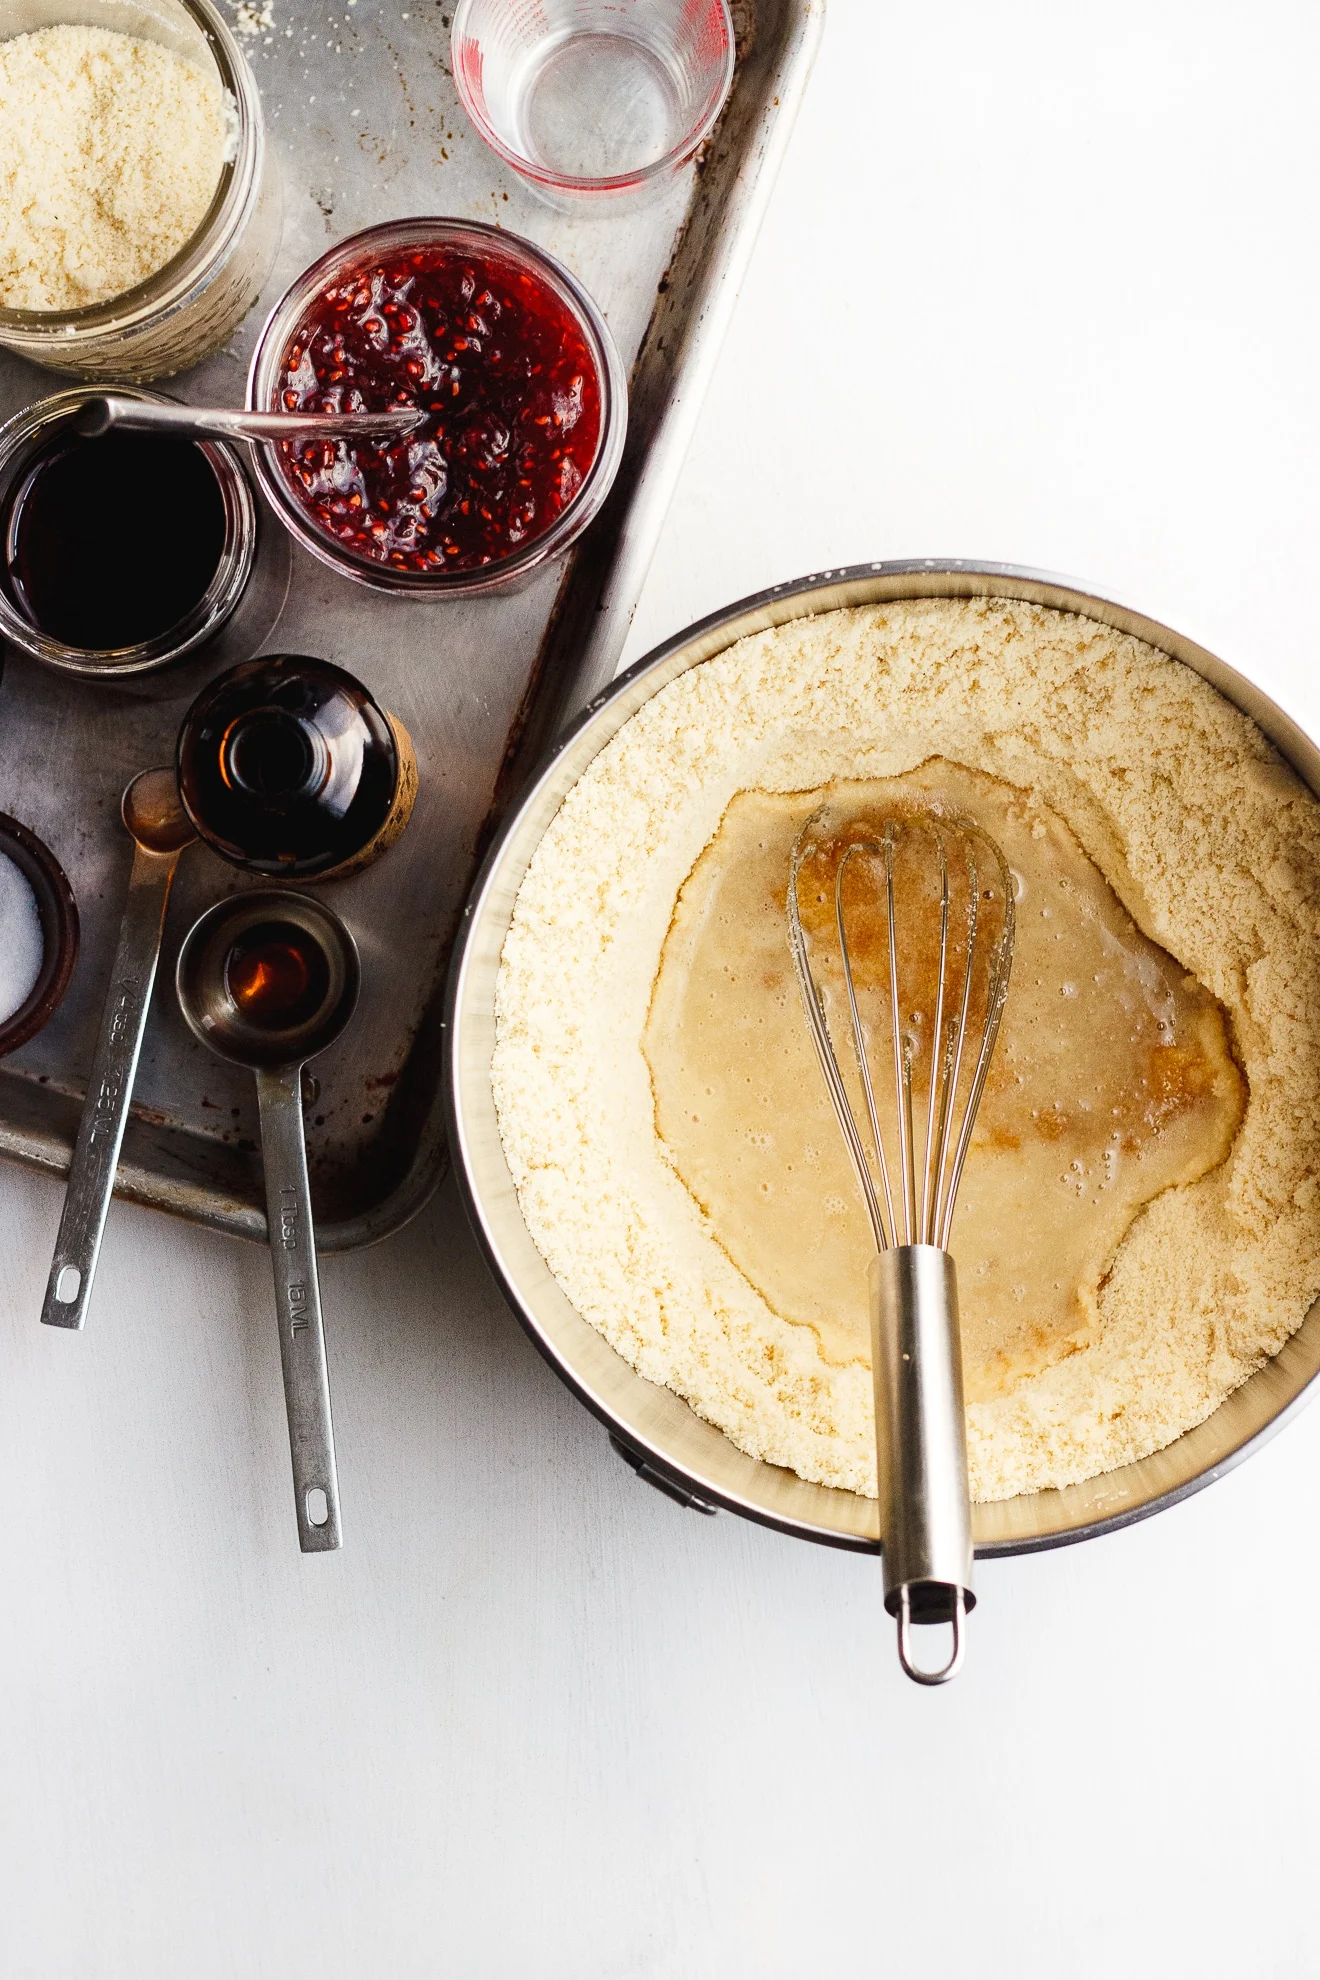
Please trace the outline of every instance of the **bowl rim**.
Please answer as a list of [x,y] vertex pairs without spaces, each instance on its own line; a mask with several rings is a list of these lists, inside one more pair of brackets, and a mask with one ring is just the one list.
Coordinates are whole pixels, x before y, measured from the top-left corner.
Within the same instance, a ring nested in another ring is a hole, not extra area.
[[[493,991],[503,936],[526,867],[568,789],[629,717],[680,672],[711,658],[745,635],[836,609],[918,598],[1000,598],[1079,613],[1143,641],[1195,671],[1256,723],[1307,786],[1320,797],[1320,748],[1265,692],[1203,647],[1149,616],[1066,577],[1026,567],[953,558],[866,563],[830,569],[762,590],[702,619],[655,647],[587,705],[543,758],[492,842],[469,894],[450,968],[445,1002],[445,1107],[455,1174],[472,1229],[500,1288],[533,1342],[577,1396],[636,1457],[682,1494],[800,1538],[873,1553],[879,1546],[877,1502],[817,1484],[742,1453],[680,1397],[641,1376],[572,1308],[523,1224],[495,1123],[488,1068],[494,1037]],[[1112,1532],[1166,1509],[1204,1488],[1255,1451],[1309,1401],[1320,1373],[1320,1303],[1318,1299],[1288,1341],[1210,1414],[1161,1451],[1087,1481],[972,1507],[976,1554],[983,1558],[1047,1550]]]
[[0,813],[0,853],[11,859],[26,878],[36,898],[43,936],[43,961],[29,995],[6,1020],[0,1021],[0,1058],[19,1048],[39,1032],[61,1002],[73,972],[79,950],[80,926],[76,902],[69,881],[51,849],[31,829],[9,814]]
[[594,519],[608,495],[622,458],[628,419],[628,385],[621,357],[600,308],[579,280],[551,254],[511,229],[453,216],[416,215],[375,223],[339,240],[296,276],[270,310],[255,342],[247,376],[246,403],[250,410],[269,410],[280,355],[317,293],[352,266],[392,247],[441,247],[477,237],[493,255],[526,269],[551,288],[570,309],[595,362],[601,410],[596,452],[582,484],[548,528],[510,556],[471,571],[426,573],[408,571],[350,556],[313,524],[278,466],[277,443],[252,442],[251,454],[259,485],[281,523],[301,546],[339,576],[377,590],[403,596],[473,596],[517,584],[566,551]]

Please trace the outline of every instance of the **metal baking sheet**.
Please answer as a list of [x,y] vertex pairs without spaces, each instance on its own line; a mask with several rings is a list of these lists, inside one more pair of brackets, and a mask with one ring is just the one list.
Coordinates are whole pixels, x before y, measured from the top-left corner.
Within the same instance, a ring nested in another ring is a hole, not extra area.
[[[117,817],[121,789],[136,771],[170,761],[180,716],[206,679],[261,651],[314,653],[355,671],[412,733],[422,784],[411,826],[386,859],[325,891],[360,943],[364,992],[353,1026],[316,1063],[306,1112],[313,1197],[322,1247],[342,1250],[386,1236],[426,1201],[445,1165],[440,1100],[440,999],[451,936],[483,841],[529,765],[562,719],[612,676],[819,33],[823,0],[763,0],[735,10],[740,55],[731,98],[704,156],[655,206],[609,217],[560,216],[535,200],[466,126],[448,71],[448,9],[342,0],[327,13],[272,0],[269,26],[246,41],[284,183],[283,247],[267,290],[227,350],[165,389],[198,403],[241,403],[252,342],[273,300],[329,243],[375,221],[428,212],[494,221],[532,238],[571,267],[603,308],[632,378],[626,459],[607,507],[572,558],[513,597],[429,603],[372,593],[321,568],[265,514],[256,576],[237,616],[212,646],[171,670],[112,687],[61,676],[11,650],[0,675],[0,806],[45,838],[67,870],[82,917],[82,951],[66,1001],[39,1037],[0,1064],[0,1154],[66,1174],[130,868],[130,843]],[[257,1240],[265,1237],[254,1083],[191,1039],[172,996],[173,964],[182,936],[205,905],[251,883],[197,845],[180,860],[116,1193]],[[0,353],[0,417],[68,383]]]

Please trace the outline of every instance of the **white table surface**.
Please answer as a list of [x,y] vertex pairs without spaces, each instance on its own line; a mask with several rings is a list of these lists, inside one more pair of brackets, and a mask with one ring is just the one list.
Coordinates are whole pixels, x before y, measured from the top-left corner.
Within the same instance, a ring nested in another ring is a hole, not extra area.
[[[117,1204],[86,1334],[55,1336],[36,1323],[61,1198],[57,1185],[7,1167],[0,1171],[0,1964],[4,1979],[369,1980],[902,1974],[1283,1980],[1320,1973],[1315,1907],[1320,1414],[1312,1411],[1214,1489],[1138,1528],[1077,1549],[984,1566],[967,1673],[945,1692],[921,1693],[898,1677],[875,1564],[679,1510],[634,1481],[524,1340],[479,1263],[451,1189],[395,1241],[324,1265],[347,1539],[334,1559],[296,1554],[268,1265],[262,1252]],[[630,645],[630,657],[699,614],[770,582],[850,560],[950,552],[1074,572],[1204,640],[1320,733],[1314,580],[1320,528],[1317,13],[1305,2],[947,0],[917,8],[834,0],[825,45]],[[462,1325],[440,1327],[429,1290],[442,1277],[461,1290]]]

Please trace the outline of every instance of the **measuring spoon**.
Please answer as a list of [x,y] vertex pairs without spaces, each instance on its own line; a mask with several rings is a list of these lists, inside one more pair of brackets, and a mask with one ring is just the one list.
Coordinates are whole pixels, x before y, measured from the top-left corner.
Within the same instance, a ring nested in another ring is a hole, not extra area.
[[181,850],[195,838],[195,830],[180,801],[173,769],[141,772],[126,788],[121,803],[122,822],[136,843],[129,889],[72,1162],[41,1319],[44,1324],[70,1329],[82,1329],[105,1228],[159,955],[163,923],[172,879]]
[[303,1126],[301,1075],[304,1063],[338,1037],[354,1011],[360,984],[358,953],[350,932],[333,912],[305,894],[265,888],[218,903],[201,916],[184,940],[176,970],[176,989],[183,1015],[196,1036],[221,1058],[253,1070],[257,1085],[267,1207],[300,1547],[303,1552],[330,1551],[342,1542],[328,1374]]

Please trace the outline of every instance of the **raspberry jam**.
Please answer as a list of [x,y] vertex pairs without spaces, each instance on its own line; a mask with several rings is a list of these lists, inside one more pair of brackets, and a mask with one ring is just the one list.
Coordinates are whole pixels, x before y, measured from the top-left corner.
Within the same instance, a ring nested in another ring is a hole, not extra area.
[[597,456],[602,420],[597,361],[573,315],[549,284],[499,258],[440,246],[398,249],[341,276],[308,310],[282,358],[275,405],[297,411],[375,410],[394,404],[421,407],[429,416],[407,435],[304,440],[279,444],[288,484],[319,530],[352,557],[411,573],[469,573],[502,560],[543,537],[581,488]]

